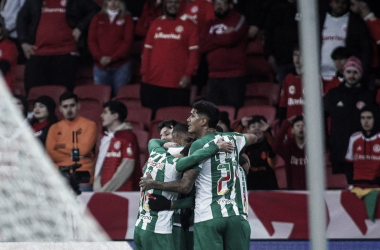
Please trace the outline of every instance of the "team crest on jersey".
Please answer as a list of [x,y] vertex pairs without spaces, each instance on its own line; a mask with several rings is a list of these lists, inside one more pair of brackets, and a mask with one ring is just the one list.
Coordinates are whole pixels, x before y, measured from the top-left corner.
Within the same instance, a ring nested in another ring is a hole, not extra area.
[[122,18],[121,20],[117,20],[116,23],[119,27],[120,26],[124,24],[124,20]]
[[197,13],[199,9],[198,6],[193,6],[190,11],[192,12],[190,13]]
[[66,5],[66,0],[61,0],[60,2],[61,6],[65,7]]
[[114,144],[114,147],[116,150],[120,149],[121,145],[120,141],[116,141]]
[[380,151],[380,145],[379,144],[375,144],[373,147],[373,151],[376,153],[379,153]]
[[178,33],[182,33],[184,29],[185,28],[181,25],[178,25],[175,29],[176,32]]
[[366,104],[362,101],[359,101],[360,102],[357,102],[356,106],[360,111],[365,105]]
[[292,85],[288,88],[289,93],[293,95],[294,93],[295,95],[296,90],[295,92],[295,87],[296,86]]

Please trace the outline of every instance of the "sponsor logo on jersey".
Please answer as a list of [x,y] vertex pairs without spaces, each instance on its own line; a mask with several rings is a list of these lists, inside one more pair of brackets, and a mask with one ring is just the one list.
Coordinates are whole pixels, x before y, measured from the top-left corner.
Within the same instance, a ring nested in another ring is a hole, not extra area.
[[298,99],[294,98],[288,98],[288,106],[301,105],[305,104],[304,103],[304,101],[302,97]]
[[372,155],[365,155],[357,154],[354,156],[354,160],[369,160],[380,161],[380,156]]
[[119,151],[117,152],[107,152],[106,157],[113,157],[120,158],[121,156],[121,152]]
[[210,34],[223,34],[226,29],[227,31],[227,26],[224,24],[218,24],[213,26],[212,26],[209,31]]
[[182,25],[178,25],[175,29],[176,32],[178,33],[182,33],[184,31],[184,27]]
[[373,151],[376,153],[379,153],[380,151],[380,145],[379,144],[375,144],[373,147]]
[[193,6],[190,11],[192,12],[190,13],[197,13],[199,10],[198,6]]
[[290,94],[293,94],[291,95],[295,94],[295,87],[296,86],[292,85],[290,86],[289,86],[288,90]]
[[155,34],[154,39],[170,39],[179,40],[181,39],[181,35],[179,34],[172,34],[174,33],[166,34],[162,32],[160,32]]
[[149,158],[147,162],[149,165],[160,170],[162,170],[164,166],[164,165],[163,163],[153,162],[155,161],[151,158]]
[[144,221],[142,222],[150,223],[152,220],[152,216],[140,214],[139,218],[142,220]]
[[231,199],[220,199],[216,202],[220,205],[221,204],[225,204],[225,205],[229,204],[236,205],[236,204],[235,200]]
[[291,161],[289,162],[293,165],[305,165],[307,164],[307,160],[306,156],[305,158],[298,158],[294,156],[291,156]]
[[65,13],[65,8],[48,8],[44,7],[43,9],[42,7],[42,13]]
[[121,146],[121,142],[120,141],[116,141],[114,144],[114,149],[118,150],[118,148],[119,150]]
[[359,101],[360,102],[357,102],[356,106],[360,111],[365,105],[366,104],[362,101]]
[[344,107],[344,103],[341,101],[337,103],[337,107]]
[[124,24],[124,19],[120,19],[122,20],[117,20],[116,23],[119,27],[120,26]]

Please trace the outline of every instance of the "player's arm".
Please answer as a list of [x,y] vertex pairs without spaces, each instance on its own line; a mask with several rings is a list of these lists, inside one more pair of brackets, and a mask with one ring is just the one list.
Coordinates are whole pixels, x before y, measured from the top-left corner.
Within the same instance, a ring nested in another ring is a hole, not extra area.
[[157,189],[165,191],[176,192],[186,194],[188,194],[191,190],[195,182],[195,181],[199,174],[199,171],[195,169],[190,169],[186,171],[185,171],[183,175],[182,179],[176,181],[168,182],[160,182],[153,180],[149,172],[145,177],[141,177],[140,186],[143,190],[156,189]]
[[244,135],[246,139],[246,146],[248,146],[257,142],[257,138],[258,139],[256,135],[247,133],[244,134]]

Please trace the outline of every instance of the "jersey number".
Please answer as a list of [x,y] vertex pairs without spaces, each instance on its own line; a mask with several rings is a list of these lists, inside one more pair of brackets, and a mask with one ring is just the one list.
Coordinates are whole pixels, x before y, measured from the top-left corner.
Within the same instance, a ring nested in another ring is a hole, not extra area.
[[217,191],[218,195],[224,195],[229,192],[228,186],[227,184],[230,179],[231,181],[231,171],[229,162],[224,164],[219,164],[217,168],[217,169],[221,171],[221,176],[218,181],[217,184]]

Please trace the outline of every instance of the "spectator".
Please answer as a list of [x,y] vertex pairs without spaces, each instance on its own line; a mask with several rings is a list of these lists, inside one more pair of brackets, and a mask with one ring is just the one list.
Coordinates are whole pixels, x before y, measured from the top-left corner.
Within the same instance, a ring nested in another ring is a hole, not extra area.
[[142,174],[140,166],[140,157],[139,148],[136,136],[133,132],[130,123],[124,122],[127,116],[127,108],[123,103],[116,101],[111,101],[103,104],[103,112],[101,116],[103,126],[106,130],[100,144],[98,157],[95,168],[94,181],[94,192],[136,191],[139,190],[138,183]]
[[21,45],[17,39],[18,38],[16,28],[16,24],[17,16],[19,12],[25,1],[26,0],[14,0],[8,1],[2,0],[0,6],[0,13],[3,18],[4,18],[5,26],[5,30],[6,28],[8,35],[9,33],[9,39],[16,44],[19,56],[18,58],[18,62],[20,63],[24,63],[25,61],[25,57],[23,56],[23,52],[21,46]]
[[[305,134],[304,132],[305,128],[304,121],[302,116],[298,116],[287,119],[283,122],[280,131],[276,137],[273,149],[275,153],[282,157],[285,163],[285,169],[288,188],[290,190],[307,190],[306,181],[306,169],[307,159],[305,155]],[[286,135],[289,128],[291,128],[291,131],[294,136],[295,137],[291,137],[284,141]]]
[[27,59],[25,69],[25,89],[27,94],[33,86],[50,85],[64,85],[70,90],[74,89],[74,84],[76,68],[76,55],[78,54],[77,43],[82,41],[92,18],[99,11],[99,7],[91,0],[69,0],[65,1],[47,0],[26,0],[18,15],[17,22],[17,29],[18,37],[25,55]]
[[209,67],[209,78],[207,84],[206,99],[216,105],[221,105],[232,106],[238,109],[243,106],[245,99],[246,79],[246,46],[248,27],[244,17],[236,12],[233,8],[233,4],[231,0],[214,0],[214,10],[216,18],[208,23],[202,35],[201,49],[203,53],[207,53],[207,60]]
[[135,35],[144,38],[146,37],[148,30],[151,24],[155,19],[163,14],[162,8],[163,9],[162,5],[161,0],[147,0],[144,4],[143,8],[142,13],[137,22],[136,21],[135,31]]
[[379,52],[380,52],[379,48],[380,44],[380,20],[373,12],[376,8],[375,1],[369,0],[351,0],[351,10],[355,13],[359,14],[360,16],[365,22],[371,35],[373,47],[373,58],[371,66],[371,72],[377,80],[376,88],[380,86],[380,61],[379,63],[380,56]]
[[228,116],[228,113],[225,111],[221,111],[220,114],[220,119],[217,125],[223,130],[219,131],[220,132],[230,132],[231,130],[230,124],[230,120]]
[[339,86],[330,90],[324,97],[324,108],[326,116],[330,117],[331,125],[331,132],[328,139],[329,158],[332,165],[332,170],[333,174],[344,173],[345,160],[345,156],[350,136],[355,132],[360,130],[360,124],[357,118],[359,116],[360,110],[365,107],[372,108],[376,106],[374,94],[364,87],[361,82],[362,70],[362,66],[360,60],[355,57],[350,57],[346,62],[344,66],[344,80]]
[[352,134],[350,138],[346,156],[347,165],[346,170],[347,175],[350,176],[348,183],[362,188],[379,187],[380,185],[380,141],[378,112],[368,108],[363,108],[360,113],[361,130]]
[[178,123],[178,122],[172,119],[169,120],[165,120],[160,123],[159,122],[158,128],[160,135],[160,139],[163,140],[170,142],[174,141],[172,135],[173,129]]
[[88,42],[90,50],[95,62],[93,71],[94,73],[94,84],[104,84],[112,86],[113,94],[116,96],[120,87],[130,82],[132,73],[132,64],[129,58],[129,54],[133,41],[134,30],[132,18],[126,10],[124,3],[120,0],[105,0],[101,12],[92,19],[89,30]]
[[303,106],[304,102],[303,97],[303,87],[301,75],[302,73],[302,67],[300,50],[298,46],[296,46],[293,51],[293,61],[295,72],[288,74],[283,81],[283,85],[282,90],[280,96],[278,116],[279,116],[281,122],[287,118],[302,115],[303,111]]
[[141,101],[143,106],[152,109],[154,113],[158,108],[169,106],[188,106],[190,101],[190,79],[196,72],[199,60],[198,45],[198,34],[196,25],[181,14],[184,7],[183,1],[177,0],[166,0],[164,3],[164,15],[155,20],[149,29],[145,42],[142,58],[141,75],[142,73],[141,94]]
[[[72,149],[76,146],[79,150],[81,157],[78,163],[82,165],[78,171],[89,171],[90,173],[91,179],[89,183],[79,185],[80,191],[92,191],[92,187],[94,170],[94,149],[96,141],[97,128],[96,123],[92,121],[80,116],[79,115],[80,104],[78,102],[78,97],[74,94],[70,92],[64,92],[59,99],[60,104],[59,109],[63,116],[64,119],[52,125],[49,130],[46,141],[46,148],[47,152],[57,167],[62,166],[69,166],[73,164],[71,156]],[[73,136],[77,135],[77,145],[73,145]]]
[[36,99],[34,103],[33,116],[30,123],[34,132],[35,137],[41,141],[44,146],[46,141],[48,131],[50,126],[59,121],[55,113],[56,104],[52,98],[48,96],[44,95]]
[[292,57],[293,49],[293,45],[298,43],[298,21],[300,20],[300,16],[297,10],[296,0],[281,0],[274,5],[269,13],[265,26],[264,47],[264,51],[269,63],[277,74],[277,81],[281,84],[287,74],[293,71]]
[[14,104],[18,107],[22,114],[25,119],[26,121],[28,117],[28,105],[27,101],[25,97],[21,95],[13,95],[13,100]]
[[346,47],[349,53],[361,59],[365,73],[369,69],[371,61],[372,53],[370,38],[369,34],[364,22],[355,14],[349,12],[349,0],[330,0],[330,11],[322,13],[320,18],[321,38],[322,39],[321,46],[321,72],[323,79],[329,80],[335,76],[336,69],[330,55],[334,49],[340,46]]
[[339,86],[343,80],[343,68],[346,61],[351,55],[350,55],[345,47],[336,47],[331,54],[331,59],[332,59],[335,66],[336,72],[334,77],[330,80],[323,80],[323,93],[325,94],[331,89]]
[[14,90],[14,84],[16,75],[15,68],[16,70],[17,60],[17,56],[18,54],[16,45],[8,39],[8,33],[5,27],[4,21],[2,17],[0,17],[0,70],[5,79],[6,82],[11,92],[12,91]]
[[251,165],[247,177],[247,186],[248,190],[274,190],[278,188],[274,167],[276,153],[275,155],[272,148],[274,139],[270,131],[270,128],[265,117],[260,115],[255,115],[251,117],[242,117],[240,131],[234,130],[237,132],[242,132],[242,128],[247,128],[247,133],[253,134],[258,137],[256,145],[255,143],[247,147],[244,152],[248,157]]

